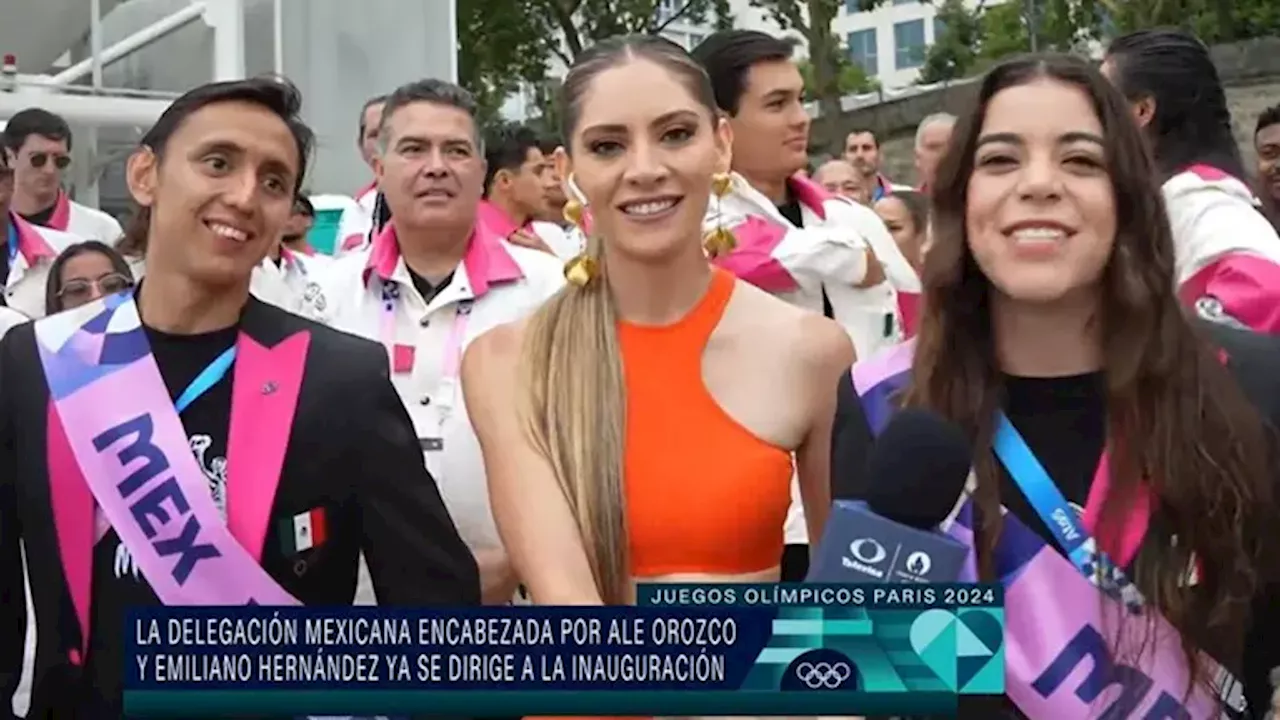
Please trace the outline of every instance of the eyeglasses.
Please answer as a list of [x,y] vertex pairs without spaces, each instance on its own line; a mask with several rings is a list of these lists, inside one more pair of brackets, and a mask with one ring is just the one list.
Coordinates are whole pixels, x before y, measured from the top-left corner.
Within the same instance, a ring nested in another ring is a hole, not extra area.
[[61,154],[54,154],[43,152],[36,152],[29,155],[29,162],[32,167],[38,169],[44,167],[51,157],[55,167],[59,170],[64,170],[70,165],[72,161],[70,156]]
[[132,280],[125,276],[117,273],[111,273],[95,280],[76,278],[67,281],[57,293],[57,297],[68,307],[84,304],[100,296],[116,294],[131,289],[134,284]]

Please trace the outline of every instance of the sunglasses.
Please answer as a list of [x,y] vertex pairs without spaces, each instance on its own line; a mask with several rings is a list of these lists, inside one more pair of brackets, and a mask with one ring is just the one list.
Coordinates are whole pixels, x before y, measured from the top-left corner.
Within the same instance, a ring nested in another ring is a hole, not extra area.
[[77,278],[67,281],[57,293],[57,297],[66,303],[83,304],[97,297],[95,290],[101,295],[111,295],[126,291],[133,287],[133,281],[126,276],[116,273],[111,273],[95,280]]
[[59,154],[52,154],[44,152],[39,152],[30,154],[29,159],[30,166],[37,169],[44,167],[51,157],[55,167],[59,170],[65,170],[72,162],[70,156]]

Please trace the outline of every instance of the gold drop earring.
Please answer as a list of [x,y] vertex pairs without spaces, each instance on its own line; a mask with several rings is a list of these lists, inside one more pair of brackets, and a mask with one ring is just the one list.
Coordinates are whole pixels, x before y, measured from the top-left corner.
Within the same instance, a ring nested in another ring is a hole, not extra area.
[[723,225],[724,217],[721,207],[722,198],[730,192],[732,185],[732,179],[728,173],[717,173],[712,176],[711,190],[715,198],[718,223],[716,227],[705,234],[703,240],[703,246],[708,256],[713,259],[729,253],[736,247],[737,241],[732,231]]
[[[588,253],[586,245],[586,232],[583,221],[585,211],[585,207],[578,199],[571,197],[566,203],[562,211],[564,219],[581,233],[583,241],[578,253],[564,265],[564,276],[569,283],[577,287],[586,287],[598,275],[598,266],[595,260]],[[572,176],[570,176],[570,186],[572,187]]]

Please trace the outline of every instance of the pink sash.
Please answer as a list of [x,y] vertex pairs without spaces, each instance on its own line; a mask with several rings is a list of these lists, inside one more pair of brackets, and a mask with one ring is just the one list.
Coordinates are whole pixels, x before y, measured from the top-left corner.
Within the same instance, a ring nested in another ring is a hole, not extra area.
[[[1186,699],[1188,674],[1178,632],[1157,614],[1153,619],[1148,609],[1134,616],[1121,603],[1102,593],[1076,568],[1013,515],[1006,513],[995,559],[996,572],[1006,591],[1006,694],[1028,717],[1061,720],[1210,720],[1223,716],[1219,701],[1197,685]],[[915,342],[909,341],[854,365],[853,382],[873,432],[879,433],[894,411],[893,397],[908,383]],[[1219,664],[1202,654],[1205,669],[1215,679],[1228,707],[1243,708],[1242,688]],[[972,501],[965,501],[947,533],[971,546],[974,540]],[[1082,523],[1096,536],[1096,514],[1086,514]],[[1135,545],[1139,538],[1119,538],[1121,545]],[[971,563],[966,582],[977,578]],[[1120,555],[1131,555],[1126,547]]]
[[[117,533],[160,600],[167,605],[293,605],[299,602],[277,584],[225,524],[210,494],[206,480],[193,454],[149,347],[132,296],[118,295],[38,321],[35,327],[37,346],[50,391],[52,411],[65,433],[66,443],[102,514]],[[236,444],[234,428],[228,446]],[[243,332],[237,345],[245,345]]]

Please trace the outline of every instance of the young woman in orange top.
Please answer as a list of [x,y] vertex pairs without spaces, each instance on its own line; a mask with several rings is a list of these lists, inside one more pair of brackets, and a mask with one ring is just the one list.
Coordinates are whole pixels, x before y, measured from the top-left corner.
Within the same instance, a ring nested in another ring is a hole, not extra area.
[[777,581],[794,456],[811,537],[819,537],[830,505],[828,480],[834,390],[854,353],[847,335],[832,321],[795,307],[711,268],[700,225],[718,175],[729,168],[730,131],[718,117],[708,77],[682,48],[654,36],[612,38],[583,53],[565,80],[562,102],[567,144],[566,168],[593,211],[592,240],[567,273],[572,282],[529,320],[495,329],[470,345],[463,366],[465,400],[482,447],[496,524],[513,564],[537,605],[626,604],[634,601],[634,582]]

